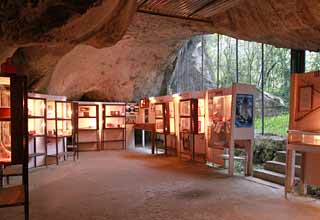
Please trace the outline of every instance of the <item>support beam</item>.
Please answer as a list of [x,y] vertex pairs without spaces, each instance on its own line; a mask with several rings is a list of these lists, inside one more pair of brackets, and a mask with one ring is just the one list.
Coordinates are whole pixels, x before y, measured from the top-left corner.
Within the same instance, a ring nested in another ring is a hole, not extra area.
[[291,73],[304,73],[305,71],[305,51],[303,50],[298,50],[292,49],[291,52]]

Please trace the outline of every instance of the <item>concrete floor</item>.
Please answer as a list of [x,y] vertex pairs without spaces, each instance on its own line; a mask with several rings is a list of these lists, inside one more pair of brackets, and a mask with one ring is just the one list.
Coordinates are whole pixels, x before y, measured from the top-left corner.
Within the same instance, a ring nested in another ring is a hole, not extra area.
[[[54,166],[30,172],[30,199],[31,203],[30,212],[30,220],[49,220],[53,219],[70,220],[115,220],[119,219],[128,220],[176,220],[180,219],[189,220],[201,219],[235,220],[320,220],[320,205],[312,200],[305,201],[292,196],[286,201],[283,196],[283,189],[278,189],[250,181],[242,177],[229,178],[203,165],[189,163],[180,161],[176,158],[166,158],[162,156],[154,156],[131,152],[111,152],[102,152],[82,153],[80,160],[76,162],[68,161],[59,166]],[[14,208],[0,209],[0,220],[6,220],[23,219],[22,207]]]

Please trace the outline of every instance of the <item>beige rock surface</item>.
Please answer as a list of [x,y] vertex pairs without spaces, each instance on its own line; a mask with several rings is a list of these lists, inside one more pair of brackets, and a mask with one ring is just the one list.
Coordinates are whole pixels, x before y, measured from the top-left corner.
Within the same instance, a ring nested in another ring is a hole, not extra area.
[[276,46],[283,47],[318,50],[320,45],[320,2],[316,0],[255,0],[239,0],[236,5],[211,17],[209,23],[197,22],[136,13],[137,5],[136,1],[115,0],[65,1],[58,0],[34,1],[28,4],[24,1],[1,1],[0,8],[0,57],[1,61],[12,54],[15,48],[19,48],[14,55],[14,61],[17,65],[20,73],[28,75],[30,89],[37,92],[47,92],[66,95],[73,99],[84,97],[92,99],[117,100],[130,101],[139,97],[159,94],[163,85],[164,75],[170,73],[170,69],[177,51],[183,40],[200,33],[214,33],[218,32],[242,39],[272,44]]

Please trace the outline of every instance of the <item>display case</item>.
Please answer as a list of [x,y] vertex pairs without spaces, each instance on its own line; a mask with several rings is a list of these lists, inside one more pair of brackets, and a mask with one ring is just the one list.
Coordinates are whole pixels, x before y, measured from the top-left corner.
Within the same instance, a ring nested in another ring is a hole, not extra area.
[[[76,144],[79,148],[79,151],[92,151],[101,150],[101,133],[104,127],[103,122],[104,116],[101,110],[102,108],[101,103],[93,102],[74,102],[75,116],[75,124]],[[101,125],[100,122],[100,117],[101,119]]]
[[106,103],[108,104],[103,104],[103,126],[102,133],[101,137],[102,149],[106,150],[107,149],[118,149],[120,148],[125,149],[126,147],[126,104],[124,103]]
[[28,123],[29,145],[29,167],[33,166],[34,168],[38,166],[38,161],[45,160],[44,164],[48,165],[47,164],[46,155],[47,155],[46,130],[47,132],[46,121],[46,99],[39,97],[34,97],[30,94],[28,97]]
[[167,117],[169,118],[169,122],[168,126],[169,124],[168,130],[171,135],[175,135],[176,130],[175,127],[175,113],[174,102],[172,101],[168,103],[168,115]]
[[189,133],[193,132],[193,131],[194,126],[193,121],[194,123],[191,111],[192,107],[192,100],[183,100],[179,102],[180,109],[180,132],[185,133]]
[[10,97],[11,99],[10,92],[10,78],[8,77],[0,77],[0,139],[0,164],[3,163],[7,163],[11,162],[11,110]]
[[183,100],[180,101],[180,132],[184,132],[196,134],[204,134],[205,132],[205,99],[201,98],[197,99]]
[[[28,131],[28,122],[27,117],[28,113],[27,106],[26,81],[26,77],[14,74],[14,73],[7,74],[2,72],[0,75],[0,181],[0,208],[16,206],[24,206],[25,215],[25,219],[28,219],[29,207],[28,169],[28,145],[27,141]],[[8,167],[15,165],[22,166],[22,173],[18,174],[23,176],[21,183],[15,183],[21,185],[2,187],[2,175],[4,166]],[[0,66],[3,67],[4,64]]]
[[103,105],[104,113],[104,129],[115,128],[125,128],[126,120],[126,108],[125,104],[105,104]]
[[[226,161],[228,161],[228,173],[231,177],[234,173],[234,160],[242,161],[244,165],[244,171],[245,175],[252,175],[252,169],[253,146],[254,134],[253,116],[254,112],[254,96],[256,89],[254,85],[242,84],[233,83],[232,87],[207,90],[207,101],[208,110],[207,125],[207,163],[214,166],[225,167],[226,165]],[[235,149],[242,151],[242,156],[235,156]]]
[[81,130],[99,130],[99,112],[98,105],[93,104],[91,105],[83,104],[79,104],[78,109],[78,129]]
[[28,100],[28,130],[29,136],[44,136],[46,131],[46,100],[45,98],[41,98],[29,97]]
[[197,121],[198,119],[197,127],[198,125],[197,130],[197,134],[204,134],[205,132],[205,99],[198,99],[197,102],[197,109],[198,107],[197,114]]
[[294,190],[295,180],[295,167],[296,165],[295,160],[297,152],[301,153],[301,171],[299,184],[300,194],[306,194],[306,185],[320,186],[320,172],[318,168],[320,165],[320,122],[319,124],[320,114],[319,110],[320,106],[320,71],[316,71],[302,74],[292,74],[291,77],[290,104],[290,115],[288,135],[286,168],[287,166],[286,175],[286,179],[285,190],[286,194]]
[[166,127],[165,118],[165,104],[163,103],[158,103],[156,104],[155,105],[155,121],[156,133],[163,134],[165,133],[165,125]]
[[55,101],[53,100],[47,100],[46,106],[47,108],[47,119],[46,117],[47,125],[47,136],[52,137],[56,135],[56,110]]
[[56,119],[57,121],[57,135],[60,136],[68,137],[72,136],[73,132],[73,115],[72,104],[71,102],[61,101],[57,101],[55,102],[56,106],[55,105],[57,117]]
[[209,110],[208,112],[209,116],[208,125],[209,147],[216,147],[223,146],[227,145],[228,141],[230,141],[231,129],[231,107],[232,95],[220,95],[209,98],[208,103]]

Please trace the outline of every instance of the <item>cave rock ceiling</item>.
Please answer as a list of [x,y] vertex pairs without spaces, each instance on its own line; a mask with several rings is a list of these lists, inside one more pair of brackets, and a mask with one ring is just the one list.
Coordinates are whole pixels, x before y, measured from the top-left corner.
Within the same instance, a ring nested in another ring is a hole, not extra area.
[[206,0],[202,1],[190,0],[173,1],[167,0],[72,0],[68,1],[56,0],[1,0],[0,5],[0,58],[2,62],[7,57],[12,55],[20,73],[28,75],[30,89],[37,92],[47,92],[59,95],[66,95],[74,100],[83,97],[90,99],[118,100],[129,101],[139,97],[159,94],[163,89],[166,77],[172,72],[172,64],[183,41],[194,35],[205,33],[219,33],[242,39],[271,44],[280,47],[315,50],[319,50],[320,44],[320,0]]

